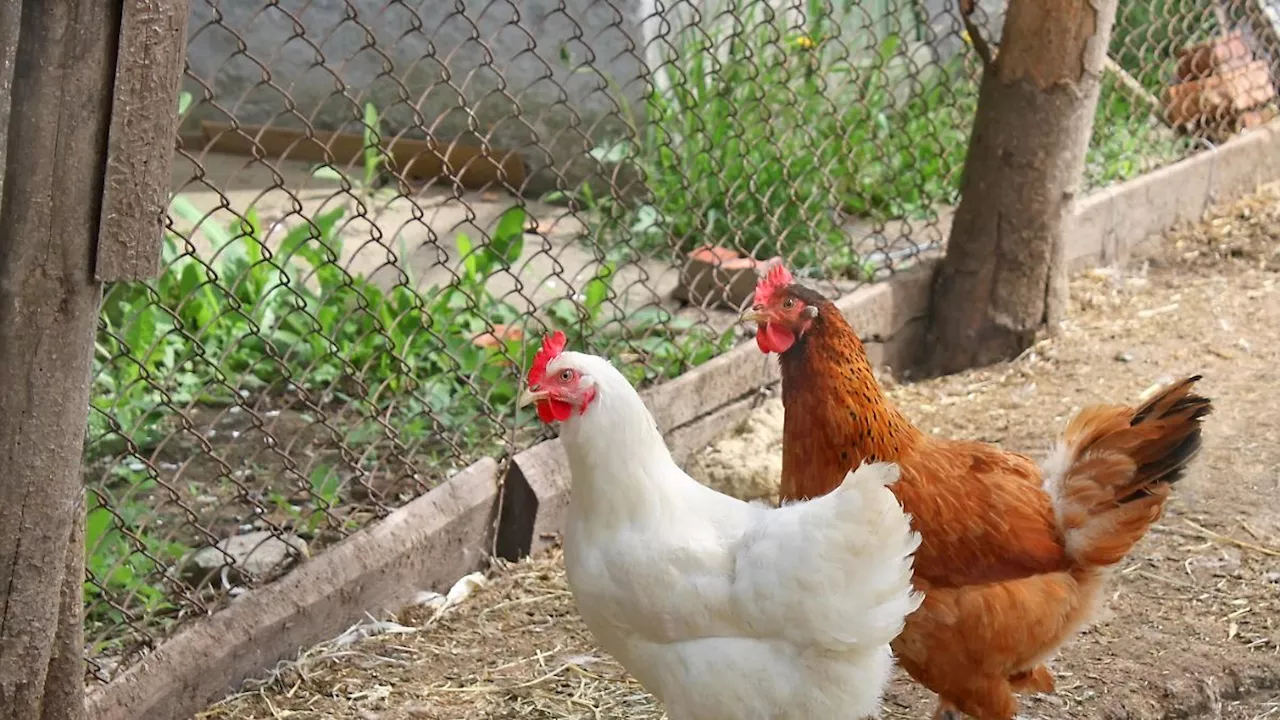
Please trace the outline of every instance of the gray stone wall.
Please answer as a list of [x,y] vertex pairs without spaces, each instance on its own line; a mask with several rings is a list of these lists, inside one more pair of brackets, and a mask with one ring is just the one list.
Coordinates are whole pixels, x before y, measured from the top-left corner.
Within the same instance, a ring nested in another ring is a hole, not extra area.
[[[478,133],[495,146],[520,150],[534,175],[530,189],[539,192],[555,187],[558,175],[573,184],[596,165],[584,154],[595,141],[617,133],[628,111],[635,113],[646,86],[646,61],[655,62],[660,44],[645,41],[663,32],[663,16],[676,21],[691,14],[687,1],[665,8],[660,0],[285,0],[267,8],[264,0],[194,0],[190,22],[187,89],[199,99],[211,92],[214,102],[197,106],[192,118],[327,129],[356,126],[364,102],[374,102],[391,131],[421,137],[425,131],[444,139]],[[919,0],[917,14],[941,36],[954,24],[948,8],[952,0]],[[933,54],[949,55],[961,50],[955,34],[934,40]],[[771,0],[778,7],[803,7],[803,0]]]
[[[497,146],[519,149],[544,185],[549,164],[570,172],[569,161],[584,154],[587,136],[601,132],[600,123],[618,114],[607,84],[615,81],[633,101],[641,95],[641,53],[635,0],[569,0],[561,11],[559,0],[283,0],[278,7],[264,8],[263,0],[195,0],[190,21],[187,89],[200,98],[207,87],[217,101],[196,108],[195,118],[245,123],[340,128],[356,122],[366,101],[375,103],[393,132],[412,127],[444,139],[479,132]],[[573,68],[589,59],[596,72]]]

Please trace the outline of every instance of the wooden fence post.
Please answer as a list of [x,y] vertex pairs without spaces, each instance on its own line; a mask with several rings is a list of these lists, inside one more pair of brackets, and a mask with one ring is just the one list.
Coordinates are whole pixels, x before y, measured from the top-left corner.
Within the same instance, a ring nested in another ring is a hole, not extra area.
[[178,73],[185,44],[186,3],[154,0],[9,0],[0,3],[0,720],[77,720],[85,716],[82,618],[84,550],[81,460],[89,406],[93,347],[103,281],[142,278],[158,270],[161,226],[173,148]]

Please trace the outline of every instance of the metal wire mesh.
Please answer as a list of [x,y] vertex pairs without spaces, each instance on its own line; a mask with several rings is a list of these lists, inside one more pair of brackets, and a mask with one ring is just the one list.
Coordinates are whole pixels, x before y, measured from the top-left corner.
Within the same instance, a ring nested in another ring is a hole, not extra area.
[[[530,353],[523,340],[559,327],[576,346],[614,357],[637,384],[670,378],[734,345],[736,311],[754,284],[753,262],[778,256],[826,293],[839,293],[905,268],[945,239],[976,101],[979,67],[951,0],[848,2],[737,0],[668,3],[657,0],[347,0],[341,3],[194,0],[163,277],[153,282],[110,286],[103,304],[86,468],[91,495],[86,589],[90,677],[104,682],[189,617],[208,612],[416,496],[475,459],[529,446],[543,431],[512,402]],[[1182,46],[1218,31],[1206,0],[1124,1],[1113,46],[1119,72],[1109,72],[1088,167],[1093,186],[1125,179],[1186,154],[1198,141],[1170,129],[1162,95]],[[1002,3],[980,3],[973,17],[990,37],[998,37]]]
[[1127,179],[1222,142],[1241,131],[1264,124],[1275,116],[1276,71],[1280,68],[1280,18],[1266,1],[1160,0],[1141,2],[1121,1],[1110,47],[1110,59],[1093,139],[1088,178],[1094,186]]

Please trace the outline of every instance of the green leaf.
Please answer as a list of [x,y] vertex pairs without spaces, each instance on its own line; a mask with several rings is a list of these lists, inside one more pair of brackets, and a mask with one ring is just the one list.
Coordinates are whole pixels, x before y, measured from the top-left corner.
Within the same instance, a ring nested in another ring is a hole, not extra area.
[[328,506],[332,506],[336,502],[341,483],[341,479],[339,475],[331,466],[323,464],[314,468],[309,477],[309,481],[313,494]]
[[222,248],[231,242],[231,235],[226,232],[215,222],[209,220],[204,212],[200,210],[185,196],[179,195],[174,197],[170,204],[170,210],[193,226],[193,232],[202,232],[215,248]]
[[595,276],[587,283],[584,293],[585,297],[584,304],[590,316],[594,319],[603,303],[607,298],[610,289],[611,279],[615,271],[615,265],[610,262],[601,266]]
[[455,239],[455,245],[463,261],[463,281],[468,285],[481,284],[488,273],[491,263],[491,254],[485,252],[483,248],[476,249],[469,236],[464,233],[458,233]]
[[490,246],[499,258],[508,266],[514,265],[519,259],[523,251],[524,232],[527,219],[526,211],[521,206],[514,206],[503,213],[498,222]]
[[263,261],[264,257],[262,243],[263,234],[259,215],[255,207],[251,206],[246,212],[243,219],[239,222],[240,240],[248,263],[255,273],[253,290],[255,294],[260,293],[263,286],[264,280],[262,273],[258,268],[265,268]]
[[[86,555],[91,558],[96,557],[104,539],[111,528],[113,516],[109,510],[101,507],[95,507],[88,512],[86,519],[86,529],[85,533]],[[96,499],[91,501],[96,505]]]
[[295,257],[305,260],[317,269],[328,263],[326,255],[310,241],[320,240],[336,254],[340,254],[341,250],[339,235],[334,229],[345,213],[345,208],[340,206],[313,217],[310,223],[302,223],[291,229],[282,241],[278,251],[279,255],[288,261]]
[[344,174],[332,166],[326,165],[321,165],[312,169],[310,174],[313,178],[338,182],[342,182],[345,178]]
[[366,148],[376,148],[378,145],[378,130],[380,122],[379,112],[374,104],[370,102],[365,102],[363,109],[364,137]]
[[632,143],[626,140],[619,140],[612,143],[595,147],[588,152],[590,156],[603,164],[610,164],[619,163],[637,154]]
[[556,322],[556,324],[563,326],[569,326],[576,325],[580,320],[577,307],[568,299],[561,298],[557,300],[548,308],[547,312]]
[[157,313],[154,307],[147,307],[136,314],[125,335],[125,340],[129,347],[130,353],[136,357],[140,356],[150,349],[157,337]]
[[662,218],[661,214],[657,208],[652,205],[643,205],[637,209],[634,220],[630,228],[631,232],[637,235],[660,234],[662,230],[661,224]]
[[379,133],[380,123],[379,114],[376,107],[373,103],[364,103],[364,128],[363,132],[364,142],[363,156],[364,164],[364,184],[366,188],[371,188],[377,177],[378,170],[385,159],[380,148],[380,137]]

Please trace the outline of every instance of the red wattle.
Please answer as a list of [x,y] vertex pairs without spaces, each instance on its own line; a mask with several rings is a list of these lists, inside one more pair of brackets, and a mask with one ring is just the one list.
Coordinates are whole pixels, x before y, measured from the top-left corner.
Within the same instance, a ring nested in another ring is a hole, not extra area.
[[560,400],[552,399],[545,399],[538,402],[536,406],[538,416],[543,422],[548,423],[558,421],[562,422],[568,420],[572,413],[572,406],[568,403]]
[[783,353],[795,343],[795,335],[788,330],[773,323],[762,323],[758,326],[756,339],[758,347],[763,353]]

